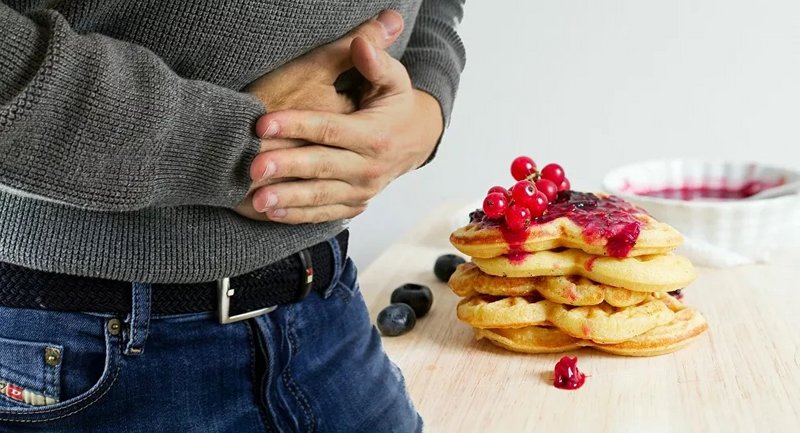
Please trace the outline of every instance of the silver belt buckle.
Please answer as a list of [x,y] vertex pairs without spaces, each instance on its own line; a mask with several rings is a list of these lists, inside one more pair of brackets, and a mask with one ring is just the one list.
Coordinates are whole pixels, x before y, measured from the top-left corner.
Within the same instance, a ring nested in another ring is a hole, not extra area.
[[277,305],[263,308],[247,312],[232,316],[230,316],[230,301],[236,290],[230,287],[230,278],[226,277],[217,281],[219,321],[222,324],[227,324],[259,316],[274,311],[277,307]]

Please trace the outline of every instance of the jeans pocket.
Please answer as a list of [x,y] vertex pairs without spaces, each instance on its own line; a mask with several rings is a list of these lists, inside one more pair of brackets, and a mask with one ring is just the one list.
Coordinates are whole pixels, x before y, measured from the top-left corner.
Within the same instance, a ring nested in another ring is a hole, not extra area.
[[[23,332],[19,338],[0,338],[0,387],[6,385],[0,400],[0,421],[33,423],[65,418],[85,409],[98,401],[110,391],[119,374],[121,362],[121,347],[119,331],[110,326],[105,326],[104,335],[100,336],[103,348],[95,348],[104,351],[102,370],[98,378],[97,367],[85,364],[85,359],[94,355],[81,342],[71,345],[69,339],[60,345],[47,342],[31,341],[37,333]],[[3,315],[20,313],[9,313],[7,308],[1,307]],[[30,310],[22,310],[35,317],[37,312]],[[43,314],[57,314],[52,311]],[[94,316],[93,320],[103,320]]]
[[64,347],[53,343],[33,342],[4,338],[0,338],[0,407],[37,406],[53,405],[59,402],[60,396],[60,377],[61,357]]

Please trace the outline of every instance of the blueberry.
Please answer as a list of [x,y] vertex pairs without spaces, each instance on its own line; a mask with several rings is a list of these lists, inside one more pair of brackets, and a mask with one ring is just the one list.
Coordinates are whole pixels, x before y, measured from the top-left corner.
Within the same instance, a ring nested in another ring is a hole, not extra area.
[[412,330],[416,323],[416,316],[413,309],[409,305],[402,303],[393,303],[386,307],[378,314],[377,321],[377,327],[384,336],[397,336],[402,335]]
[[434,268],[434,273],[438,279],[444,282],[447,282],[455,271],[457,266],[465,262],[465,259],[459,256],[452,254],[446,254],[437,258]]
[[403,303],[409,305],[414,311],[417,318],[425,316],[429,311],[433,302],[433,295],[429,287],[420,284],[408,283],[395,289],[392,293],[390,303]]

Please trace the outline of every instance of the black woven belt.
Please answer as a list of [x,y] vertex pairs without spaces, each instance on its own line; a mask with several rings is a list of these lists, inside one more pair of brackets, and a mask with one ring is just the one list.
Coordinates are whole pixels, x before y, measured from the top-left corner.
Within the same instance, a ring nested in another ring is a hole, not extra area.
[[[328,242],[322,242],[301,252],[246,274],[217,281],[188,284],[153,284],[151,313],[160,315],[193,313],[220,310],[220,320],[225,323],[256,315],[252,313],[303,299],[311,290],[322,291],[328,287],[335,274],[333,255]],[[106,279],[76,276],[40,271],[0,262],[0,305],[8,307],[103,313],[127,313],[131,311],[132,283]],[[346,257],[349,233],[344,231],[335,237],[342,253],[342,257]]]

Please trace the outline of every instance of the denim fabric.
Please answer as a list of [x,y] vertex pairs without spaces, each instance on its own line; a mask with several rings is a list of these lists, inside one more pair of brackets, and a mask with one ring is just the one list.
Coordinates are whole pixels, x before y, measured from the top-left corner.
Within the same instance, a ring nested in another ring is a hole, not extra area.
[[[149,316],[150,293],[148,284],[132,285],[133,312],[123,317],[83,313],[72,313],[0,307],[0,432],[98,432],[131,433],[175,432],[232,433],[267,432],[421,432],[423,423],[409,400],[400,371],[383,352],[380,339],[370,320],[356,280],[356,267],[338,252],[338,245],[332,242],[338,273],[325,293],[312,292],[306,299],[257,318],[226,325],[219,324],[214,313],[165,316]],[[108,326],[118,320],[120,328]]]

